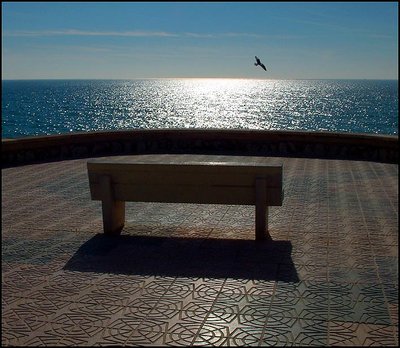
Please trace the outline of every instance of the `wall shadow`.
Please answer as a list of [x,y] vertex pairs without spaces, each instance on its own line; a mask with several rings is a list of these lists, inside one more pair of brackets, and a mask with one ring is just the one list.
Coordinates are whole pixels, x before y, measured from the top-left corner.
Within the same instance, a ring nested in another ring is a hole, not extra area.
[[269,280],[292,282],[300,281],[291,257],[292,244],[288,241],[272,241],[258,242],[250,240],[196,238],[157,237],[124,235],[115,237],[102,234],[96,235],[81,246],[62,269],[71,271],[145,275],[177,277],[197,277]]

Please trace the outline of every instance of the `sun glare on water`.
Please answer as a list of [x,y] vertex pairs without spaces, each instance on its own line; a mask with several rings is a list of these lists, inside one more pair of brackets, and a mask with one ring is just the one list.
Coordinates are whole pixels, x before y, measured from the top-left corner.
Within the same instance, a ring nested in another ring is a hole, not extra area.
[[260,97],[259,99],[260,86],[259,81],[246,80],[242,79],[213,79],[193,79],[181,80],[180,96],[176,97],[176,107],[183,107],[190,110],[188,116],[185,120],[183,126],[186,128],[265,128],[265,113],[263,113],[262,121],[260,118],[262,111],[260,107]]

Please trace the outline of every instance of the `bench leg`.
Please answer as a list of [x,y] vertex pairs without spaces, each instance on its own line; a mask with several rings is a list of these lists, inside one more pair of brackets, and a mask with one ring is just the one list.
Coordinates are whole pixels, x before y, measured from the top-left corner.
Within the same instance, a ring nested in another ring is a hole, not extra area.
[[100,179],[100,183],[102,190],[104,194],[102,202],[103,228],[105,234],[118,235],[120,234],[124,226],[125,218],[125,201],[115,201],[113,198],[111,182],[111,178],[108,176],[102,176]]
[[266,204],[266,178],[257,178],[255,186],[256,192],[256,200],[255,223],[255,238],[257,241],[262,240],[271,240],[268,230],[268,207]]

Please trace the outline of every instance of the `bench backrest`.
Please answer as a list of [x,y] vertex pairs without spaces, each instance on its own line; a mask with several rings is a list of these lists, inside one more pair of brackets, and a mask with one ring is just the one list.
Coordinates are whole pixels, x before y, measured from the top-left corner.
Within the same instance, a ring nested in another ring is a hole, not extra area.
[[144,163],[132,161],[125,162],[92,160],[87,162],[91,196],[92,200],[102,200],[102,189],[100,183],[100,177],[104,175],[109,176],[112,184],[113,199],[119,201],[154,202],[223,204],[242,205],[254,205],[256,200],[255,193],[255,178],[266,178],[267,205],[282,205],[283,196],[282,185],[282,165],[249,164],[226,162],[186,163]]

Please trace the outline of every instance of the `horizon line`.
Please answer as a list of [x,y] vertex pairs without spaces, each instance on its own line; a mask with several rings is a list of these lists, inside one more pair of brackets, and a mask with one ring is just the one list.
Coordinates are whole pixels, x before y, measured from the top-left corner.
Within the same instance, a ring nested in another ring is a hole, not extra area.
[[71,78],[67,77],[63,78],[10,78],[2,79],[2,81],[15,81],[19,80],[23,81],[46,80],[112,80],[116,81],[133,80],[149,80],[172,79],[217,79],[256,80],[312,80],[373,80],[380,81],[378,80],[398,81],[398,78],[268,78],[246,77],[145,77],[123,78]]

